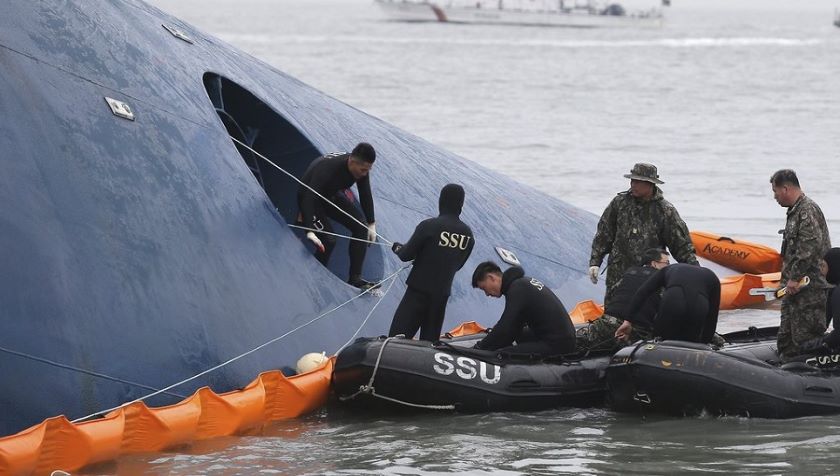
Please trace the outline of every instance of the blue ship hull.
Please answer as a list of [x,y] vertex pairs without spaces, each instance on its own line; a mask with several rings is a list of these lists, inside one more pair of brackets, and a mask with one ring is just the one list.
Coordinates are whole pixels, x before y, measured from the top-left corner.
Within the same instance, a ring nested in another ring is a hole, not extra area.
[[[515,252],[527,271],[550,285],[568,305],[603,294],[584,277],[595,220],[594,216],[463,159],[321,93],[185,23],[139,1],[8,0],[0,3],[0,142],[3,169],[0,180],[0,435],[10,434],[59,413],[75,419],[138,398],[203,371],[292,330],[358,294],[346,283],[347,251],[336,249],[329,270],[318,263],[298,232],[287,226],[297,213],[295,183],[230,139],[231,134],[298,176],[321,153],[350,150],[358,141],[372,142],[379,154],[372,176],[378,232],[392,240],[405,241],[420,220],[436,214],[438,190],[449,181],[464,184],[467,194],[463,218],[475,231],[476,248],[454,285],[444,328],[468,319],[492,326],[504,304],[470,288],[471,269],[482,260],[497,258],[496,246]],[[314,351],[334,352],[356,333],[376,299],[367,295],[263,349],[148,401],[152,405],[170,404],[205,384],[220,392],[241,387],[263,370],[291,366],[301,354]],[[404,289],[406,271],[363,327],[359,335],[384,334]],[[372,246],[364,269],[367,278],[383,278],[401,265],[386,247]],[[133,121],[113,115],[105,97],[126,103],[134,115]]]

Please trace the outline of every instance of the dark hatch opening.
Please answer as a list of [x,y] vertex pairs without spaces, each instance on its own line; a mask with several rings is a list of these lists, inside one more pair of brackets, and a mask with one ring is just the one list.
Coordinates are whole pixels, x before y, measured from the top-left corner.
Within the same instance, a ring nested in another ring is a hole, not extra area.
[[[205,73],[203,80],[208,95],[221,121],[229,135],[244,143],[299,179],[313,160],[322,155],[309,139],[287,120],[250,92],[236,83],[215,73]],[[300,185],[285,174],[240,144],[233,142],[247,167],[274,206],[287,223],[295,224],[298,216],[297,192]],[[339,238],[327,268],[346,282],[349,267],[348,240]],[[368,250],[363,273],[368,279],[381,279],[383,267],[383,254],[380,246],[371,246]],[[335,233],[350,235],[349,231],[337,223],[333,222]],[[296,234],[302,239],[305,232],[296,229]]]

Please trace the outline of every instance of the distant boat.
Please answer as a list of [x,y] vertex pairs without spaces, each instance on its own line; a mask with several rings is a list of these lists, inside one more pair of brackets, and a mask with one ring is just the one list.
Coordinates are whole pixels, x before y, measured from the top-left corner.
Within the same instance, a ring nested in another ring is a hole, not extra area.
[[397,21],[420,22],[433,21],[455,23],[496,24],[577,27],[605,27],[640,26],[657,27],[661,26],[663,19],[662,9],[653,2],[649,8],[628,8],[616,2],[589,0],[374,0],[390,18]]
[[840,27],[840,10],[836,10],[835,13],[834,25],[838,27]]

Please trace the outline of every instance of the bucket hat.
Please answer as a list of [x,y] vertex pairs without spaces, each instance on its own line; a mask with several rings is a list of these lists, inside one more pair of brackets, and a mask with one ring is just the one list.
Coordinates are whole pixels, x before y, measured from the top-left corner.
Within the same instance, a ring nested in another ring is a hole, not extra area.
[[665,184],[659,177],[656,166],[646,163],[636,163],[631,170],[629,174],[625,174],[624,177],[636,180],[645,181],[656,184]]

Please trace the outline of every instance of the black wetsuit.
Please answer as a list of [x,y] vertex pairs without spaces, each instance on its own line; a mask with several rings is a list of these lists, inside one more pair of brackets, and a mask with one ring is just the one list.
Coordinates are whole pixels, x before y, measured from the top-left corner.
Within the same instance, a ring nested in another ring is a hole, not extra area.
[[[610,300],[603,313],[623,320],[627,320],[629,306],[635,294],[651,275],[657,272],[657,269],[650,266],[633,266],[626,271],[614,289]],[[649,329],[653,327],[654,318],[659,308],[661,299],[659,293],[652,293],[644,302],[643,306],[637,313],[637,320],[633,323]]]
[[[330,154],[319,158],[312,162],[300,180],[360,222],[369,224],[374,222],[374,207],[368,175],[357,181],[350,172],[347,163],[351,154]],[[306,188],[301,186],[298,191],[298,202],[303,226],[307,228],[317,228],[327,232],[333,232],[329,217],[349,229],[355,239],[367,240],[367,228],[359,223],[355,222]],[[360,241],[352,240],[349,245],[350,273],[351,278],[360,276],[368,244]],[[326,265],[336,243],[336,238],[331,235],[316,233],[326,250],[322,253],[316,250],[316,256],[321,263]],[[359,211],[345,190],[356,183],[364,216]]]
[[834,327],[831,333],[826,336],[825,343],[832,349],[840,349],[840,318],[840,292],[836,287],[829,289],[828,294],[827,310],[829,321],[833,316],[834,320]]
[[[506,300],[504,312],[489,334],[476,344],[475,349],[500,350],[504,352],[549,355],[569,354],[575,351],[575,329],[563,304],[549,288],[539,281],[525,275],[521,267],[512,267],[503,272],[501,290]],[[526,325],[537,340],[519,343]],[[519,345],[510,345],[516,340]]]
[[396,252],[402,261],[414,261],[413,267],[406,281],[407,289],[395,313],[388,336],[402,334],[411,339],[420,329],[420,339],[434,341],[438,340],[444,320],[446,307],[454,275],[462,267],[471,254],[474,244],[474,239],[471,229],[459,219],[464,200],[464,192],[462,186],[450,184],[442,189],[439,201],[440,216],[423,221],[417,226],[409,241]]
[[711,270],[695,265],[679,263],[671,265],[656,272],[642,285],[631,302],[627,319],[634,324],[640,320],[639,312],[648,296],[664,288],[658,313],[654,321],[654,334],[662,338],[704,343],[709,343],[714,335],[717,323],[720,300],[720,280]]
[[[834,328],[840,328],[840,323],[836,318],[840,317],[840,298],[836,291],[836,287],[840,282],[840,248],[830,248],[824,257],[826,263],[828,268],[825,278],[827,282],[835,287],[829,289],[827,298],[826,319],[827,328],[832,322],[832,317],[834,317]],[[838,343],[840,343],[840,337],[838,337]]]

